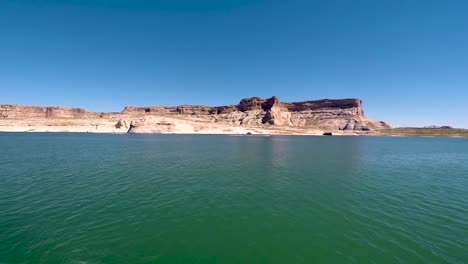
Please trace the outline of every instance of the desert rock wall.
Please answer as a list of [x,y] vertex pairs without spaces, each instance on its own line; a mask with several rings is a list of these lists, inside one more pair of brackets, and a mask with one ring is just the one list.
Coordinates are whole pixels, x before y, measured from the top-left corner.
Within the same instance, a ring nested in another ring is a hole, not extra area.
[[334,100],[328,99],[299,102],[280,102],[278,97],[274,96],[265,100],[259,97],[245,98],[235,105],[219,106],[182,105],[170,107],[164,106],[135,107],[127,106],[119,113],[105,112],[101,113],[88,111],[80,108],[51,107],[11,105],[5,104],[0,106],[0,118],[38,118],[55,119],[60,118],[83,119],[95,118],[99,119],[132,118],[142,118],[154,116],[169,116],[183,120],[189,120],[202,122],[221,123],[232,126],[264,126],[264,125],[307,128],[314,128],[328,130],[359,131],[369,131],[390,127],[385,123],[365,118],[361,99],[340,99]]

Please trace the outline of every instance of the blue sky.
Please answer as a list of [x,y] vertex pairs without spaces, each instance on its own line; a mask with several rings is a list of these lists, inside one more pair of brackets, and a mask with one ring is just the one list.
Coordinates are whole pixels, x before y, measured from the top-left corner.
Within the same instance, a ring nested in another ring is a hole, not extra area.
[[398,126],[447,125],[468,128],[468,1],[328,0],[319,1],[235,0],[231,1],[179,0],[164,1],[76,0],[67,1],[49,0],[25,1],[1,0],[0,5],[0,103],[76,106],[96,111],[119,111],[126,105],[166,105],[189,104],[217,105],[234,104],[243,98],[252,96],[269,97],[276,94],[282,101],[296,101],[327,98],[357,97],[363,99],[366,115]]

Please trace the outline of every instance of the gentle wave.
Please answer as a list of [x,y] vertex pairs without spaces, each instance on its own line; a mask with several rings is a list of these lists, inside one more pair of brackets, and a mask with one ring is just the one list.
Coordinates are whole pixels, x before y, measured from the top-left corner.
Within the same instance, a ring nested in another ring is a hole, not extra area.
[[0,134],[0,148],[10,155],[0,155],[0,260],[5,264],[31,262],[94,263],[211,262],[233,262],[304,263],[317,262],[350,263],[372,262],[377,263],[468,263],[468,161],[468,140],[361,137],[330,138],[316,137],[257,137],[145,135],[141,136],[46,134]]

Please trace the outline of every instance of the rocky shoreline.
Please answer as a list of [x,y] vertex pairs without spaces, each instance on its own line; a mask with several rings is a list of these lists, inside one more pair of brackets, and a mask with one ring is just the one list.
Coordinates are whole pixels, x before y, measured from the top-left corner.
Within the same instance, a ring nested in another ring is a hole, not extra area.
[[278,97],[273,97],[266,99],[262,99],[258,97],[243,99],[237,104],[217,107],[190,105],[183,105],[171,107],[158,106],[142,107],[135,107],[127,106],[120,112],[92,112],[80,108],[27,106],[7,104],[0,105],[0,131],[9,132],[78,132],[101,133],[132,133],[217,134],[276,134],[321,135],[325,133],[332,133],[336,135],[351,135],[374,134],[383,129],[391,129],[385,122],[372,120],[365,117],[362,107],[362,101],[358,99],[340,99],[336,100],[326,99],[320,100],[288,103],[280,102]]

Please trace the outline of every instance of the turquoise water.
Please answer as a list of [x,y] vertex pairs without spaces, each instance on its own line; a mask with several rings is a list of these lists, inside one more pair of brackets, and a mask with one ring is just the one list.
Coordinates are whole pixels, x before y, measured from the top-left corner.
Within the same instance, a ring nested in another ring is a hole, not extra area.
[[0,133],[0,263],[312,263],[468,263],[468,140],[433,138],[261,136],[155,135],[110,135],[46,133],[42,134]]

